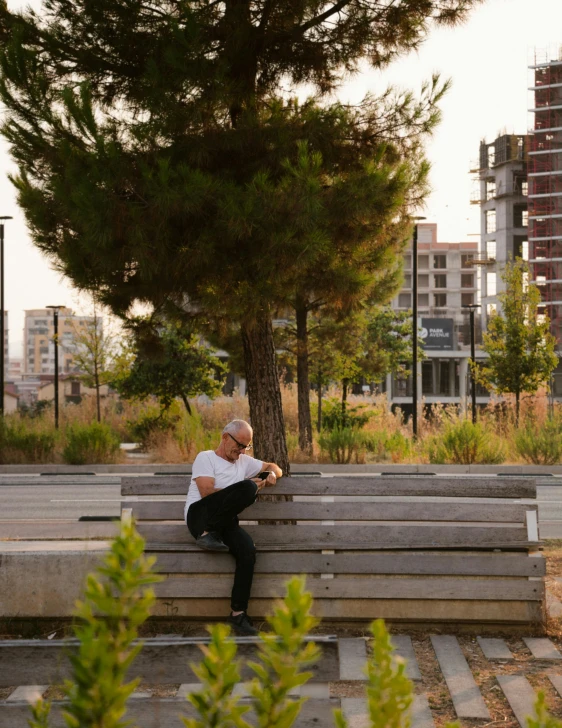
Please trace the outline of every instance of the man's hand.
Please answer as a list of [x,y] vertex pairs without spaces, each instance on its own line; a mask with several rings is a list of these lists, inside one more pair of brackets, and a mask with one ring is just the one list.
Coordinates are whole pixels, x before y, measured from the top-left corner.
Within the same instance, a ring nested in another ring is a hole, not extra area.
[[263,480],[257,477],[252,479],[257,485],[260,491],[263,487],[276,485],[277,477],[274,472],[270,472],[267,478]]

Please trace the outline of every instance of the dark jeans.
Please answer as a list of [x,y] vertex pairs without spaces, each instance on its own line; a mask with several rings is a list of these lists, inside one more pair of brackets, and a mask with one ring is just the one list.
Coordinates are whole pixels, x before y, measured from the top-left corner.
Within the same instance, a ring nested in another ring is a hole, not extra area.
[[238,514],[255,502],[258,491],[256,483],[251,480],[244,480],[217,491],[194,503],[189,507],[186,520],[188,528],[193,537],[197,538],[205,531],[218,533],[236,560],[235,577],[231,597],[231,606],[233,611],[247,611],[254,571],[256,549],[250,535],[239,525]]

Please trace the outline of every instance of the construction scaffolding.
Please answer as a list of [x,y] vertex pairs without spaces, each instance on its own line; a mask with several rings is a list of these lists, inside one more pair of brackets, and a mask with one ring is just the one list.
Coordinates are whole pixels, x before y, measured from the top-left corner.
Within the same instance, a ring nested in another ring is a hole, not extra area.
[[529,248],[532,280],[540,287],[544,313],[551,319],[551,329],[558,341],[562,342],[562,48],[547,51],[543,49],[535,51],[534,63],[530,67],[533,77],[530,89],[534,96],[533,108],[529,110],[535,115],[529,152],[528,175],[528,204]]

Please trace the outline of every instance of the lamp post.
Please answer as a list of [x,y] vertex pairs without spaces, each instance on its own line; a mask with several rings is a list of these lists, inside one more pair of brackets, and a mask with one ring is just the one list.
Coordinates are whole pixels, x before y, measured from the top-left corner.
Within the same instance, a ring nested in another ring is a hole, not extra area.
[[[418,384],[417,372],[418,356],[418,262],[417,258],[418,236],[418,225],[415,221],[413,233],[412,256],[412,288],[413,298],[412,315],[413,319],[412,326],[412,344],[413,348],[412,361],[413,372],[412,387],[413,413],[412,420],[414,440],[417,436]],[[414,218],[414,221],[425,220],[425,217],[419,216]]]
[[4,291],[5,288],[4,283],[4,221],[14,219],[10,216],[0,216],[0,343],[0,390],[1,394],[0,399],[0,417],[4,417],[4,397],[5,375],[5,351],[4,347],[5,331],[4,308],[5,304]]
[[54,394],[55,428],[58,429],[59,425],[59,395],[58,390],[59,378],[58,355],[58,320],[59,310],[65,307],[61,305],[50,305],[46,307],[53,310],[54,336],[54,366],[55,370],[54,385]]
[[476,424],[477,419],[476,402],[476,390],[475,367],[475,325],[474,314],[476,309],[480,308],[481,304],[467,304],[462,306],[462,308],[468,309],[470,313],[470,328],[471,350],[471,389],[472,411],[472,423]]

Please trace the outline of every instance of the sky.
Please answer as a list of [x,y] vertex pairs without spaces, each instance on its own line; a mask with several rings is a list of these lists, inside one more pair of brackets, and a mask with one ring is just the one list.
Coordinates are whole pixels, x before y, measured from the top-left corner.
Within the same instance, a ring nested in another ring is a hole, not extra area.
[[[426,150],[432,168],[430,178],[432,192],[420,214],[438,225],[438,241],[444,242],[477,241],[479,232],[479,207],[470,204],[470,196],[476,186],[469,172],[473,160],[477,159],[481,138],[491,142],[501,133],[524,133],[532,127],[532,98],[527,89],[530,84],[529,66],[533,61],[535,51],[549,50],[557,55],[562,46],[562,0],[487,0],[473,12],[465,24],[454,29],[434,29],[419,51],[411,53],[380,73],[366,68],[358,75],[347,80],[339,95],[342,101],[355,102],[368,92],[382,91],[388,84],[418,92],[423,82],[437,71],[443,79],[452,78],[452,88],[441,104],[442,122]],[[0,215],[11,215],[14,219],[5,224],[5,306],[9,313],[9,356],[22,357],[24,310],[55,304],[67,305],[82,313],[87,313],[88,301],[80,298],[70,284],[52,269],[51,265],[31,243],[23,215],[17,206],[13,187],[6,176],[16,170],[9,156],[7,145],[0,138]],[[18,0],[8,0],[9,9],[14,10],[29,4]],[[32,7],[39,9],[41,0],[33,0]]]

